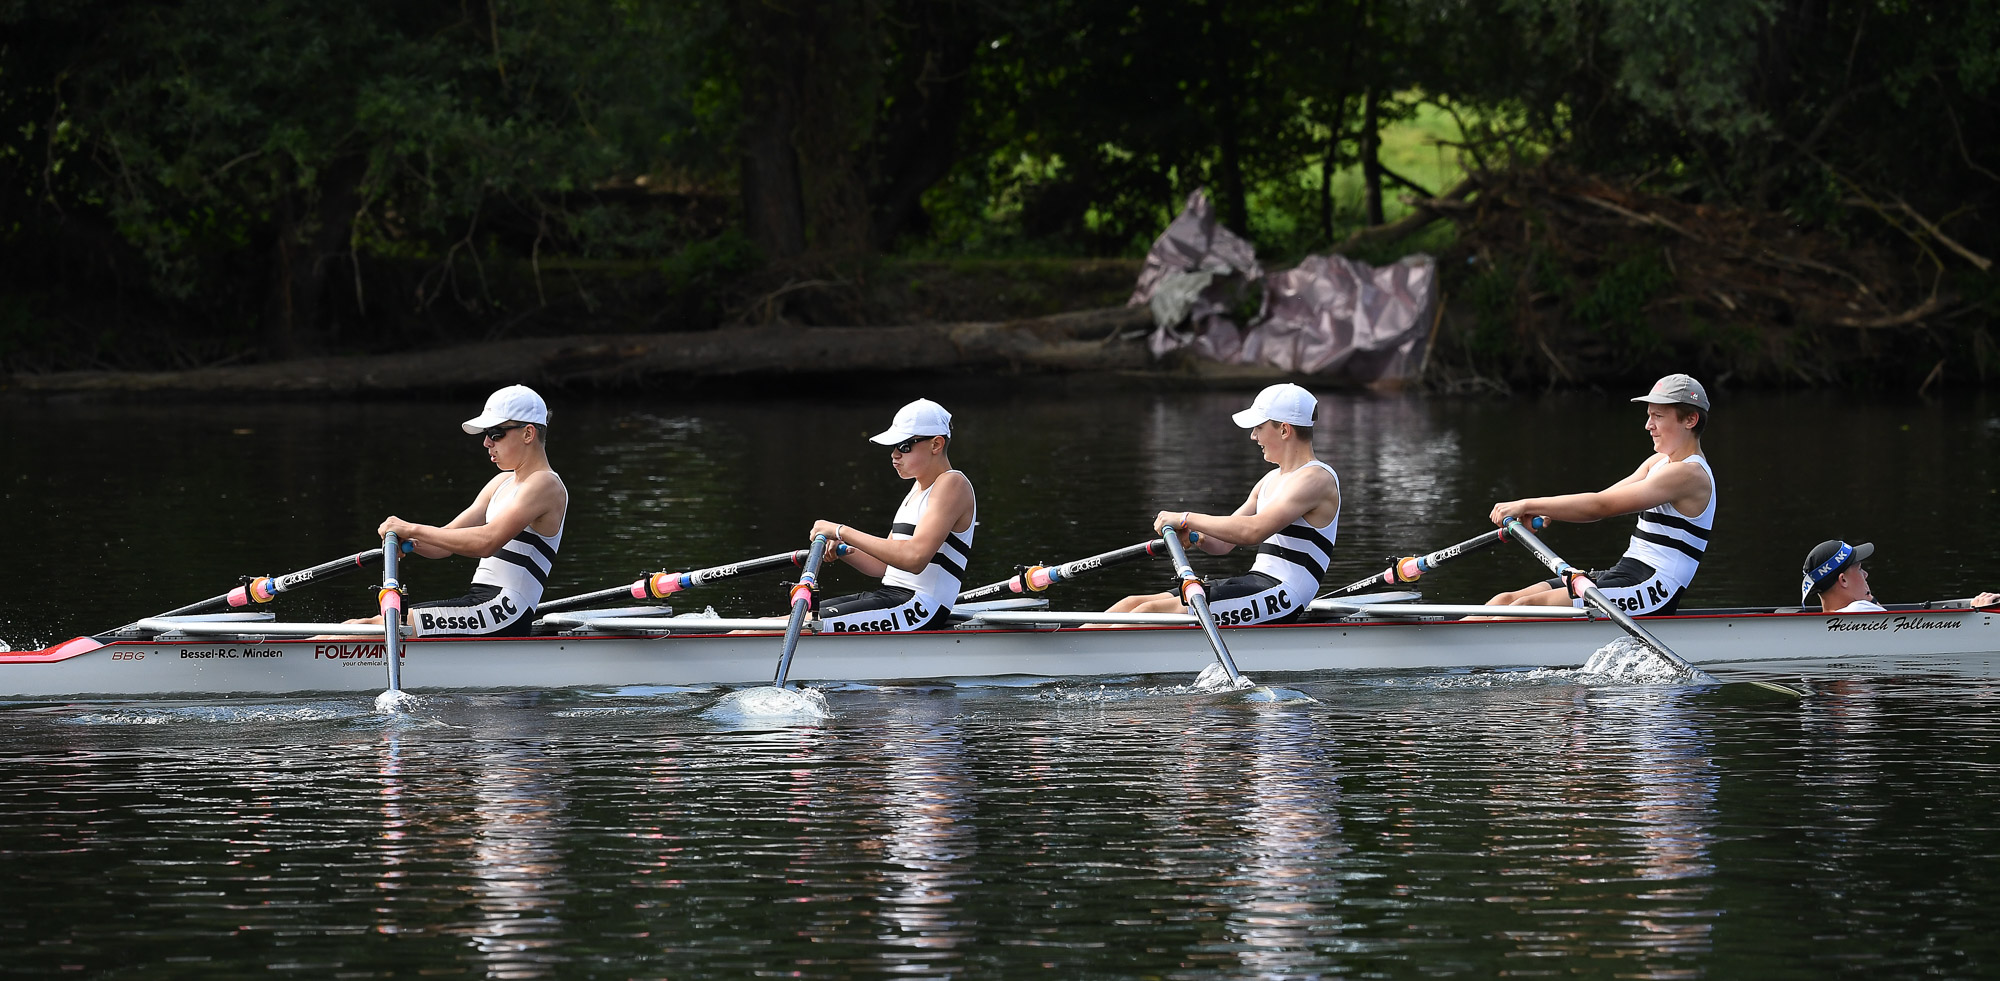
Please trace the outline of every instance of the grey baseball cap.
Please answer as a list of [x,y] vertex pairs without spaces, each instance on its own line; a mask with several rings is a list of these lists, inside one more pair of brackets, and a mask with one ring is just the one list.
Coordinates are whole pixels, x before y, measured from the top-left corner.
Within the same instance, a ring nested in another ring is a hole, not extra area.
[[1677,373],[1668,375],[1658,380],[1647,395],[1634,398],[1630,401],[1657,404],[1680,404],[1692,406],[1706,412],[1710,411],[1710,403],[1702,385],[1692,377],[1686,374]]

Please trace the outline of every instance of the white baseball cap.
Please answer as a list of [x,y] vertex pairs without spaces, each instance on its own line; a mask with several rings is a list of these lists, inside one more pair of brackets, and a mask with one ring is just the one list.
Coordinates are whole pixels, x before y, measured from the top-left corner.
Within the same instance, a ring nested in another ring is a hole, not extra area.
[[926,399],[919,399],[903,406],[896,414],[889,428],[870,438],[873,442],[884,445],[895,445],[913,437],[924,436],[951,436],[951,415],[939,403]]
[[1316,398],[1301,386],[1290,383],[1281,383],[1264,388],[1257,396],[1250,408],[1233,414],[1232,419],[1240,428],[1252,428],[1266,421],[1274,421],[1302,427],[1312,427],[1317,405]]
[[549,414],[545,401],[535,392],[524,385],[511,385],[495,391],[486,401],[483,411],[477,416],[463,423],[462,428],[467,434],[478,434],[509,421],[547,425]]

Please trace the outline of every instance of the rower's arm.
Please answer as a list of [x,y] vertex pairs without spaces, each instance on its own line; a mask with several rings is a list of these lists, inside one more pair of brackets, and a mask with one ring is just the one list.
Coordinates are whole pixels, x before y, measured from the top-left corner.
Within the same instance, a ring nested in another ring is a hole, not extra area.
[[1634,513],[1672,502],[1688,503],[1703,496],[1708,489],[1706,475],[1697,464],[1684,462],[1660,464],[1651,468],[1651,472],[1621,481],[1603,491],[1527,499],[1497,504],[1491,515],[1497,526],[1508,516],[1525,518],[1538,515],[1573,523],[1591,522],[1614,516]]
[[543,515],[565,510],[566,494],[561,484],[551,473],[535,473],[524,480],[512,499],[488,520],[480,521],[495,485],[491,483],[477,502],[450,525],[439,527],[402,522],[408,527],[406,537],[419,541],[419,552],[426,545],[457,555],[479,558],[489,557]]
[[1260,512],[1257,507],[1257,496],[1255,491],[1236,512],[1227,516],[1189,515],[1188,528],[1204,535],[1203,546],[1211,539],[1220,539],[1226,547],[1208,550],[1215,554],[1226,552],[1233,544],[1263,542],[1323,502],[1339,507],[1337,484],[1331,474],[1320,468],[1314,467],[1277,482],[1278,486],[1270,492]]
[[[853,549],[843,560],[865,574],[880,576],[891,566],[916,575],[927,567],[942,545],[946,536],[971,515],[974,505],[973,491],[968,479],[958,472],[948,472],[939,476],[931,491],[931,501],[910,538],[897,540],[873,535],[848,526],[841,530],[841,539]],[[815,524],[813,533],[830,532],[833,526],[823,520]]]

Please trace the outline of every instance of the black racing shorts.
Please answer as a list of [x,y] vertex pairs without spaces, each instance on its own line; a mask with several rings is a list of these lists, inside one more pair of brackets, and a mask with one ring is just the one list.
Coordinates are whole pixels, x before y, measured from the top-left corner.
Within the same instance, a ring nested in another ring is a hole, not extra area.
[[895,632],[942,629],[948,626],[948,607],[929,608],[924,604],[914,602],[915,594],[910,588],[885,585],[871,591],[830,598],[819,603],[820,632]]
[[[1608,570],[1589,572],[1588,577],[1620,610],[1630,615],[1674,614],[1684,590],[1658,576],[1657,570],[1645,563],[1629,556],[1624,556]],[[1560,590],[1566,588],[1559,577],[1547,580],[1550,586]],[[1583,602],[1577,598],[1572,604],[1581,607]]]
[[525,608],[502,595],[503,588],[494,584],[476,583],[471,585],[467,594],[457,598],[410,604],[406,609],[406,620],[413,628],[413,636],[482,636],[505,637],[529,636],[536,613],[532,607]]
[[1211,584],[1206,590],[1211,610],[1218,624],[1224,626],[1260,623],[1286,623],[1301,620],[1313,596],[1292,597],[1278,578],[1265,573],[1254,571]]

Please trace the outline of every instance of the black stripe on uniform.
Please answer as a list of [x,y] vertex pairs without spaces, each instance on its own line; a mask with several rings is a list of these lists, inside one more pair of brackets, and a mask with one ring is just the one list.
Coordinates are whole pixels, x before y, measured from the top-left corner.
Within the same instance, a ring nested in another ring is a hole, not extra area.
[[913,523],[899,523],[892,524],[891,533],[896,534],[900,533],[909,536],[913,536],[917,526]]
[[525,530],[516,536],[512,541],[526,544],[539,552],[552,564],[557,556],[556,550],[550,546],[537,534]]
[[1311,571],[1316,580],[1323,577],[1326,570],[1325,566],[1306,553],[1270,542],[1266,542],[1258,547],[1258,553],[1272,555]]
[[1697,560],[1701,560],[1704,556],[1704,550],[1673,537],[1640,530],[1634,530],[1633,537],[1659,545],[1680,551]]
[[538,583],[545,587],[550,573],[534,562],[533,558],[503,549],[495,553],[493,557],[509,562],[528,570]]
[[1326,538],[1323,534],[1301,521],[1292,524],[1280,529],[1279,534],[1306,540],[1318,546],[1324,554],[1331,555],[1334,549],[1334,543]]
[[1687,519],[1643,510],[1638,515],[1639,522],[1648,522],[1679,530],[1699,539],[1705,543],[1710,539],[1710,531],[1702,528]]
[[962,581],[964,577],[964,566],[941,549],[933,557],[931,564],[938,566],[947,570],[956,578]]

